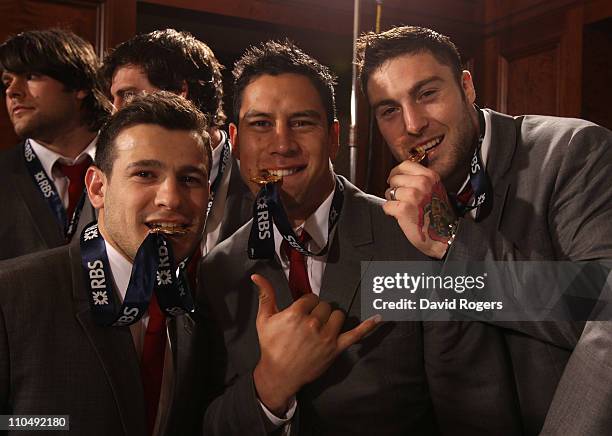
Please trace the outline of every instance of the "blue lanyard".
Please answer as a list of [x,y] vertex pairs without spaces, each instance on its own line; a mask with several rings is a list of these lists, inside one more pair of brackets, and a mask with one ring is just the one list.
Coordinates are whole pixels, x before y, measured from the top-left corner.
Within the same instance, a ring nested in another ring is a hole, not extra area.
[[481,158],[481,150],[485,135],[486,127],[483,111],[476,106],[480,131],[477,144],[470,162],[469,183],[473,192],[473,204],[463,203],[459,199],[463,192],[470,188],[466,185],[461,192],[455,195],[450,195],[449,197],[458,216],[463,216],[469,211],[477,208],[475,220],[477,222],[482,220],[490,214],[492,207],[493,200],[491,183]]
[[24,144],[24,155],[26,168],[55,217],[66,239],[70,240],[76,231],[77,225],[85,200],[86,195],[84,190],[75,209],[71,218],[67,222],[66,211],[60,197],[56,190],[55,186],[44,170],[41,163],[34,150],[29,140],[26,140]]
[[273,223],[290,246],[304,256],[321,256],[328,252],[329,237],[337,223],[342,209],[344,186],[341,180],[336,175],[335,179],[336,183],[328,219],[328,241],[325,247],[318,253],[309,252],[299,241],[290,224],[281,201],[278,183],[269,183],[264,185],[256,197],[253,209],[253,217],[248,244],[248,254],[250,259],[273,259],[275,251],[273,232]]
[[226,132],[220,130],[220,132],[223,137],[222,153],[220,163],[219,169],[214,181],[211,185],[211,190],[207,207],[207,217],[210,212],[216,193],[220,185],[226,168],[230,160],[231,154],[231,148],[230,144],[229,139]]
[[139,248],[135,257],[128,286],[123,303],[119,304],[112,285],[112,275],[104,241],[96,222],[92,222],[82,231],[80,243],[83,273],[93,317],[96,324],[106,326],[126,326],[136,323],[145,313],[153,292],[155,292],[160,306],[168,316],[176,316],[195,310],[185,271],[185,263],[181,264],[177,275],[171,246],[163,235],[151,233],[147,236]]

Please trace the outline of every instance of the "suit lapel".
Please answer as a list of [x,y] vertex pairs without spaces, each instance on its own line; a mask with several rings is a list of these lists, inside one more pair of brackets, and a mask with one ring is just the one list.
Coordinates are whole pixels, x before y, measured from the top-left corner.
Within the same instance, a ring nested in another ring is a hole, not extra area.
[[[515,118],[492,111],[487,110],[490,115],[491,142],[486,168],[493,190],[493,206],[491,214],[480,223],[486,230],[487,234],[494,234],[499,230],[510,188],[510,176],[509,171],[517,147]],[[475,259],[483,259],[490,248],[482,244],[477,246],[470,246],[470,256]],[[502,244],[501,239],[497,239],[494,244]],[[502,247],[496,247],[496,251],[500,251]]]
[[360,206],[356,188],[342,177],[345,188],[343,208],[330,248],[322,281],[320,297],[348,313],[352,306],[361,281],[361,262],[369,262],[373,255],[369,248],[373,242],[372,227],[372,220],[369,212],[369,208]]
[[129,327],[102,327],[95,324],[91,315],[89,304],[83,281],[80,251],[77,237],[70,247],[70,253],[72,272],[73,296],[77,312],[76,316],[87,336],[98,357],[113,391],[119,415],[126,435],[136,435],[145,434],[145,415],[142,384],[138,359]]
[[255,199],[242,180],[237,161],[232,157],[230,164],[227,169],[230,173],[226,200],[219,237],[219,241],[225,240],[252,217],[252,205]]
[[272,260],[262,260],[258,262],[254,270],[256,271],[270,281],[275,291],[276,299],[276,303],[279,310],[283,310],[291,305],[293,301],[288,281],[277,257]]
[[33,181],[26,167],[22,153],[23,147],[23,143],[15,147],[14,159],[11,173],[16,191],[16,195],[20,195],[30,214],[32,223],[38,234],[45,242],[48,247],[54,247],[64,244],[64,239],[59,226],[55,217]]

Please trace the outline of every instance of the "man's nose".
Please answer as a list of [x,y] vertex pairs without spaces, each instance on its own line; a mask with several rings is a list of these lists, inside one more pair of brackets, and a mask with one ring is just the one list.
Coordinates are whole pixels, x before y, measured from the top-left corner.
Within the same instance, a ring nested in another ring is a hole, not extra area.
[[419,108],[414,105],[406,104],[402,109],[405,127],[407,132],[412,135],[418,135],[422,134],[424,129],[428,126],[428,119],[423,111]]
[[274,137],[272,143],[272,148],[274,153],[285,155],[295,153],[298,147],[298,145],[296,141],[295,134],[290,126],[285,123],[278,123],[274,130]]
[[18,77],[14,77],[11,81],[9,85],[5,91],[7,97],[12,98],[18,97],[24,95],[24,91],[25,81]]
[[178,181],[175,177],[166,177],[160,184],[157,191],[155,201],[157,206],[168,209],[174,210],[178,208],[181,202],[181,188]]

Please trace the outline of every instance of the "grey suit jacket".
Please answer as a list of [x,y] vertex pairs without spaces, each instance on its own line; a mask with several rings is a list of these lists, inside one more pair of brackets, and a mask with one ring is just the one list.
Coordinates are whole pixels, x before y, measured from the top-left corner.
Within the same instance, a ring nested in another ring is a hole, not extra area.
[[[490,110],[492,136],[487,168],[494,189],[493,210],[489,217],[479,223],[466,219],[461,219],[455,240],[447,256],[447,260],[594,260],[612,258],[612,191],[609,179],[612,173],[611,132],[599,126],[580,120],[538,116],[510,117]],[[568,359],[581,333],[582,324],[578,323],[514,323],[503,325],[508,356],[512,365],[524,434],[537,434],[541,429],[548,409]],[[580,407],[576,407],[576,416],[580,415]]]
[[[19,256],[30,253],[60,246],[66,243],[63,232],[56,219],[26,168],[23,153],[23,143],[17,146],[0,152],[0,198],[3,212],[0,217],[0,260]],[[95,219],[95,210],[86,198],[75,235],[79,235],[84,226]]]
[[[100,327],[93,322],[84,286],[79,246],[78,241],[69,245],[5,261],[0,264],[0,414],[69,414],[71,435],[114,435],[137,436],[146,434],[144,398],[137,353],[128,327]],[[170,321],[169,328],[172,347],[175,376],[172,406],[164,435],[197,435],[194,425],[199,425],[198,394],[193,388],[196,383],[192,346],[194,339],[194,322],[186,315]]]
[[230,172],[226,201],[218,240],[217,244],[225,240],[244,224],[252,218],[252,207],[254,199],[252,194],[241,178],[238,163],[233,156],[230,160],[230,164],[226,170]]
[[[340,355],[328,370],[319,379],[303,388],[298,395],[298,412],[292,423],[292,434],[309,435],[398,435],[411,434],[486,435],[493,434],[518,435],[518,407],[508,365],[504,357],[503,338],[498,329],[481,323],[447,323],[385,322],[372,334]],[[265,426],[253,384],[252,372],[259,359],[259,348],[255,322],[258,305],[257,291],[248,278],[256,272],[269,279],[275,288],[278,307],[283,310],[292,303],[287,281],[278,260],[249,260],[246,253],[250,222],[230,238],[215,248],[202,262],[200,272],[199,308],[207,322],[201,323],[209,350],[206,388],[211,401],[204,418],[204,432],[208,435],[265,434]],[[363,193],[345,180],[346,190],[342,214],[332,241],[323,278],[320,297],[345,311],[348,315],[343,329],[348,330],[359,323],[361,265],[366,266],[372,260],[430,260],[409,244],[393,218],[383,215],[382,200]]]

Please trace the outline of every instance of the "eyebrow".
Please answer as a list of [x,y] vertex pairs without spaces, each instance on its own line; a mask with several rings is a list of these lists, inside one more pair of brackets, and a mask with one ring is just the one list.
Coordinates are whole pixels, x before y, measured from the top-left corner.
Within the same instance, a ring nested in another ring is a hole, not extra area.
[[[138,90],[136,87],[132,86],[126,86],[128,87],[120,88],[115,90],[115,94],[121,97],[127,92],[139,91]],[[111,88],[111,94],[112,92],[112,86]]]
[[145,167],[148,168],[162,168],[164,167],[163,163],[157,160],[150,159],[148,160],[141,160],[129,163],[126,169],[130,169],[138,167],[139,168]]
[[[127,169],[140,168],[155,168],[157,169],[166,167],[161,161],[150,159],[148,160],[143,160],[132,162],[128,164]],[[186,165],[179,168],[178,172],[196,172],[201,174],[204,176],[208,176],[207,172],[203,169],[197,166],[193,165]]]
[[[408,90],[408,94],[412,96],[416,95],[421,88],[433,82],[438,81],[443,81],[442,77],[435,75],[426,78],[417,82]],[[373,105],[373,110],[377,110],[379,107],[397,104],[397,100],[393,99],[385,99],[380,101]]]
[[[290,114],[290,118],[301,117],[306,117],[320,119],[322,118],[320,113],[315,110],[305,110],[301,111],[298,111]],[[262,117],[274,117],[271,113],[253,110],[249,110],[244,114],[243,119]]]

